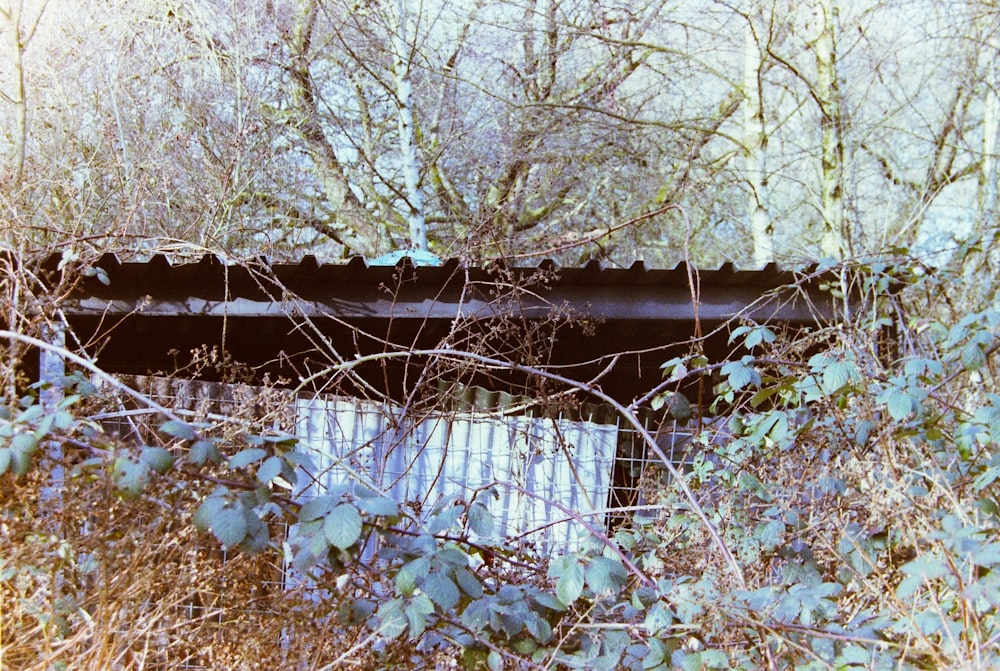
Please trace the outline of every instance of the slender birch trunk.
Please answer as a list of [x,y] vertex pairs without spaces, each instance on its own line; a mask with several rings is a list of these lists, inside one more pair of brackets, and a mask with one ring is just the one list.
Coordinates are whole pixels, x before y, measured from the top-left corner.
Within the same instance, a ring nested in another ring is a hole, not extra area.
[[822,23],[819,35],[814,43],[817,69],[816,95],[821,108],[821,206],[824,228],[821,243],[821,250],[824,256],[842,259],[848,252],[845,233],[845,212],[843,196],[844,166],[843,124],[840,94],[837,73],[835,28],[837,11],[830,0],[817,0],[817,14]]
[[984,305],[997,305],[998,289],[989,282],[983,282],[983,277],[996,277],[996,268],[1000,267],[1000,252],[996,244],[1000,236],[1000,228],[996,219],[1000,206],[998,195],[998,181],[1000,173],[997,168],[996,154],[1000,121],[1000,99],[998,93],[1000,78],[998,56],[1000,52],[1000,41],[991,37],[980,51],[979,57],[984,59],[986,93],[983,101],[982,136],[982,155],[978,163],[976,213],[976,232],[979,236],[979,254],[974,253],[966,261],[963,274],[967,287],[964,298],[970,302],[972,309],[979,309]]
[[20,184],[23,176],[26,152],[27,130],[26,101],[23,61],[24,43],[21,33],[21,19],[23,4],[21,0],[12,0],[8,7],[0,9],[0,15],[7,25],[5,32],[7,46],[11,55],[11,76],[13,88],[10,95],[3,94],[3,98],[15,106],[15,120],[13,138],[14,144],[13,148],[12,167],[13,184]]
[[406,200],[405,205],[410,237],[410,247],[415,250],[427,250],[428,246],[423,194],[420,187],[420,162],[416,143],[415,130],[416,118],[413,100],[411,79],[412,49],[407,37],[407,0],[397,0],[397,23],[393,37],[393,67],[395,82],[398,117],[400,150]]
[[765,152],[766,142],[760,78],[762,59],[757,33],[760,14],[756,11],[748,20],[745,32],[744,55],[744,135],[746,180],[749,188],[748,209],[750,229],[753,242],[753,256],[755,266],[760,267],[774,261],[773,225],[766,208]]
[[977,194],[977,213],[979,225],[984,231],[991,223],[991,215],[996,215],[997,205],[997,182],[1000,177],[996,168],[996,157],[998,134],[998,126],[1000,126],[1000,97],[998,97],[998,86],[1000,86],[1000,75],[996,70],[1000,66],[997,62],[997,54],[1000,54],[1000,41],[994,38],[988,41],[988,56],[991,61],[987,63],[988,73],[986,80],[987,86],[983,117],[983,140]]

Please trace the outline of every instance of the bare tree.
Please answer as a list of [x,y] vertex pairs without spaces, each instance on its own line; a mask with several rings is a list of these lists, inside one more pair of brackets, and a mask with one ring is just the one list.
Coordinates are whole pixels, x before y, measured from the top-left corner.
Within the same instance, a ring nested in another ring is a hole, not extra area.
[[[479,0],[474,3],[352,3],[345,0],[275,0],[262,4],[200,0],[178,3],[79,1],[70,12],[35,14],[4,38],[19,59],[31,37],[31,68],[8,68],[4,86],[10,133],[5,146],[23,186],[2,195],[9,214],[44,242],[84,232],[139,241],[125,247],[142,253],[166,244],[299,257],[305,250],[329,258],[415,246],[476,261],[502,254],[524,260],[545,254],[571,265],[595,258],[626,265],[637,259],[666,266],[688,256],[704,263],[838,256],[921,241],[955,213],[986,223],[995,204],[996,73],[995,11],[971,0],[947,11],[932,1],[873,0],[837,8],[832,0],[817,0],[809,30],[785,0],[737,6],[718,0],[647,0],[641,3],[573,0]],[[22,6],[10,4],[5,26]]]
[[12,183],[17,186],[21,183],[24,170],[28,133],[27,110],[27,99],[24,57],[29,44],[32,40],[47,5],[47,0],[38,7],[34,17],[26,16],[25,11],[24,0],[8,0],[6,5],[0,5],[0,32],[3,32],[10,62],[10,81],[6,83],[9,93],[0,89],[0,99],[14,106],[14,121],[12,139]]

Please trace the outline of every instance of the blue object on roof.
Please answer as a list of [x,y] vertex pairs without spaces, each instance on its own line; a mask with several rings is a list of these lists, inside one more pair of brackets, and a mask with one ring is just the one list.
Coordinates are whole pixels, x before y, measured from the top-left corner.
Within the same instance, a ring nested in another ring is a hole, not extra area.
[[406,256],[410,258],[414,266],[439,266],[443,265],[443,261],[438,257],[425,250],[404,249],[391,252],[368,261],[368,266],[394,266],[402,259]]

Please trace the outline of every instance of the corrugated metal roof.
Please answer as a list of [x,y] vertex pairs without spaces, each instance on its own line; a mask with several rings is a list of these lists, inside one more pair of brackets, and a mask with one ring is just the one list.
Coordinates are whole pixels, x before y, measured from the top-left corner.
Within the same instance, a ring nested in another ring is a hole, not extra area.
[[[497,357],[517,358],[524,349],[514,334],[495,328],[499,321],[552,325],[543,362],[583,381],[602,373],[601,386],[623,400],[658,383],[660,362],[685,351],[696,329],[691,279],[698,295],[697,314],[704,334],[733,318],[779,323],[797,328],[837,319],[839,303],[802,274],[770,265],[760,270],[739,270],[730,264],[714,269],[649,269],[639,262],[628,268],[612,268],[593,261],[581,267],[564,268],[547,259],[534,266],[507,266],[500,262],[470,268],[451,258],[439,266],[414,267],[406,257],[393,266],[370,265],[358,256],[344,263],[323,263],[308,255],[296,263],[272,263],[262,257],[239,265],[208,254],[195,261],[174,261],[162,254],[145,261],[124,261],[106,254],[92,264],[101,270],[83,279],[61,308],[82,342],[88,342],[108,370],[140,374],[173,369],[193,349],[216,346],[260,375],[285,376],[294,381],[332,361],[387,350],[427,349],[454,342],[457,328],[465,342],[486,342]],[[375,384],[393,386],[395,396],[426,362],[388,363],[366,372]],[[723,331],[703,341],[709,357],[727,357],[731,348]],[[509,392],[519,393],[518,384],[495,374],[489,380],[475,379],[477,385],[492,387],[510,384]],[[60,258],[52,256],[46,265],[55,272]],[[794,291],[775,291],[795,284]]]
[[[668,283],[687,285],[688,267],[683,262],[670,269],[652,269],[639,260],[627,268],[606,265],[596,259],[578,267],[560,267],[553,259],[544,259],[534,265],[512,266],[499,259],[479,266],[467,266],[456,258],[451,258],[436,266],[427,265],[415,266],[407,256],[392,264],[370,262],[359,256],[336,262],[322,262],[313,255],[305,255],[297,262],[272,262],[262,255],[248,261],[227,262],[222,257],[211,254],[202,255],[195,261],[193,257],[157,254],[144,261],[122,261],[119,255],[108,253],[101,256],[92,264],[109,272],[138,272],[150,277],[168,274],[180,278],[224,276],[227,269],[246,267],[269,268],[281,276],[324,278],[362,274],[377,277],[388,277],[402,270],[422,280],[437,281],[444,277],[451,277],[458,270],[466,270],[475,276],[491,276],[501,270],[507,270],[518,278],[557,271],[564,281],[575,282],[617,283],[642,285]],[[800,274],[797,270],[780,267],[773,262],[761,269],[738,269],[730,262],[714,268],[691,268],[701,279],[703,284],[714,286],[729,286],[749,280],[756,285],[772,285],[794,280]],[[43,264],[52,270],[59,266],[62,256],[52,255]],[[816,268],[801,271],[807,273]]]
[[[271,263],[261,257],[250,263],[228,265],[216,256],[204,256],[198,262],[173,264],[166,255],[158,255],[146,262],[121,262],[115,255],[104,255],[93,264],[103,271],[85,280],[69,309],[83,313],[111,310],[125,314],[141,309],[146,314],[186,314],[259,317],[281,316],[295,297],[294,309],[307,316],[425,318],[510,315],[542,316],[555,307],[571,307],[577,315],[602,319],[693,319],[691,278],[695,278],[699,290],[701,319],[728,319],[740,313],[750,318],[802,322],[833,315],[834,305],[815,291],[811,301],[786,302],[768,308],[761,299],[768,291],[797,282],[802,276],[770,265],[760,271],[736,270],[730,263],[713,270],[689,270],[684,264],[668,270],[648,269],[640,262],[627,269],[605,267],[595,261],[581,267],[563,268],[548,260],[531,267],[506,267],[499,262],[480,267],[465,267],[455,258],[439,266],[414,267],[406,257],[394,266],[370,265],[358,256],[343,264],[319,263],[315,257],[305,256],[299,263]],[[515,289],[516,302],[498,300],[497,287]]]

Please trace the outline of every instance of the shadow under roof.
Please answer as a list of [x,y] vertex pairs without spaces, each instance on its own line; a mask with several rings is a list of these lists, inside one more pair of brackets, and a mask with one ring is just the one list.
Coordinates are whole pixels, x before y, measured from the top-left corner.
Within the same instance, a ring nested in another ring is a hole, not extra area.
[[[761,270],[738,270],[729,264],[713,270],[687,268],[649,269],[639,262],[626,269],[605,267],[595,261],[581,267],[562,268],[547,260],[535,266],[508,267],[500,263],[468,268],[452,258],[440,266],[414,267],[407,258],[392,266],[369,265],[359,257],[342,264],[324,264],[309,256],[296,263],[271,263],[262,258],[248,264],[228,265],[214,255],[179,264],[160,254],[144,262],[124,262],[109,254],[93,263],[98,272],[82,280],[62,307],[71,331],[104,369],[117,374],[172,373],[190,362],[192,350],[213,351],[242,366],[243,374],[257,381],[282,379],[292,387],[338,362],[372,354],[448,347],[477,350],[516,363],[544,365],[581,383],[599,377],[600,388],[625,403],[660,383],[660,363],[688,352],[699,325],[708,359],[718,361],[732,353],[725,324],[744,319],[802,330],[838,319],[838,302],[820,288],[818,277],[768,266]],[[356,367],[367,384],[398,399],[406,395],[427,359],[403,357]],[[472,383],[518,391],[523,376],[497,371]],[[222,377],[224,372],[203,366],[190,373],[210,380]],[[47,266],[54,272],[59,259],[51,258]]]

